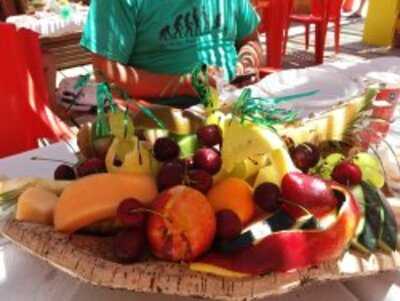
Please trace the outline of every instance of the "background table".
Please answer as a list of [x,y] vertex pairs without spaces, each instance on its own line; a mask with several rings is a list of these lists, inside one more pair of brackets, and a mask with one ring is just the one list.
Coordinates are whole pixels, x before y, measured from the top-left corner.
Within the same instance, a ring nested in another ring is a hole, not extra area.
[[[74,279],[43,262],[29,255],[13,245],[0,238],[0,292],[1,300],[24,301],[30,300],[45,301],[82,301],[86,300],[107,301],[113,300],[124,301],[133,301],[137,300],[150,301],[195,301],[191,298],[180,298],[169,296],[137,294],[125,291],[114,291],[104,288],[97,288]],[[393,272],[371,277],[343,282],[330,282],[323,284],[311,285],[283,296],[265,299],[265,301],[318,301],[322,300],[327,301],[398,301],[400,296],[400,272]],[[23,176],[30,176],[51,177],[58,163],[31,160],[32,156],[37,156],[64,160],[74,162],[75,158],[69,146],[63,143],[59,143],[48,147],[0,160],[0,173],[10,177]]]

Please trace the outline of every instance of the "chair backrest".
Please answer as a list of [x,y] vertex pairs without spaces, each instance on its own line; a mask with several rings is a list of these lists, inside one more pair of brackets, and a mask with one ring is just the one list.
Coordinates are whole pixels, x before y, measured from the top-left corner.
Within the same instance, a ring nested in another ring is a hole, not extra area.
[[312,15],[317,16],[322,16],[322,12],[326,10],[330,11],[329,12],[329,19],[336,19],[341,17],[341,11],[343,3],[343,0],[330,0],[326,1],[322,0],[312,0],[311,3],[311,11]]
[[254,0],[252,1],[260,15],[261,19],[260,30],[262,32],[266,32],[268,27],[272,26],[276,26],[277,21],[280,26],[284,29],[289,26],[290,15],[293,9],[293,0]]
[[3,23],[0,22],[0,66],[3,66],[0,70],[0,141],[0,157],[6,156],[38,147],[36,141],[40,138],[48,138],[51,140],[58,140],[64,137],[71,138],[72,134],[68,128],[49,108],[49,99],[48,88],[44,77],[42,55],[40,47],[38,34],[28,30],[24,29],[17,30],[14,25]]

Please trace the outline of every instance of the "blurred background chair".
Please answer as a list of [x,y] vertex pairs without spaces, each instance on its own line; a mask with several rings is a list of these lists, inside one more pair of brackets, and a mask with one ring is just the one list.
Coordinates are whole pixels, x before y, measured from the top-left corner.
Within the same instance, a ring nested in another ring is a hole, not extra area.
[[335,51],[336,53],[340,51],[340,36],[341,26],[340,22],[341,18],[341,11],[343,0],[311,0],[311,12],[308,14],[292,14],[289,21],[304,24],[305,28],[305,38],[306,40],[305,45],[307,50],[309,46],[310,25],[315,25],[316,29],[315,42],[315,55],[317,64],[322,64],[323,62],[325,44],[328,25],[330,22],[334,23],[335,41]]
[[288,31],[290,22],[289,18],[293,7],[293,0],[259,0],[257,1],[253,1],[255,6],[261,17],[261,22],[259,30],[261,33],[265,33],[266,37],[266,67],[260,70],[261,76],[281,69],[282,67],[284,55],[286,51],[286,45],[288,37]]
[[344,12],[348,13],[353,11],[354,1],[355,0],[344,0],[343,2],[343,6],[342,8]]
[[340,35],[341,27],[340,23],[341,17],[341,11],[343,0],[331,0],[327,1],[315,0],[311,0],[311,14],[294,14],[290,16],[290,20],[296,22],[304,24],[305,28],[305,43],[307,51],[309,46],[310,25],[317,25],[324,22],[324,16],[327,11],[328,13],[328,23],[334,23],[335,43],[335,51],[337,54],[340,50]]
[[0,72],[0,93],[1,97],[0,106],[0,157],[11,155],[38,147],[38,139],[45,138],[51,141],[56,141],[73,138],[73,134],[70,130],[50,109],[48,88],[44,74],[44,67],[38,34],[26,29],[17,30],[13,24],[0,23],[0,63],[1,67]]

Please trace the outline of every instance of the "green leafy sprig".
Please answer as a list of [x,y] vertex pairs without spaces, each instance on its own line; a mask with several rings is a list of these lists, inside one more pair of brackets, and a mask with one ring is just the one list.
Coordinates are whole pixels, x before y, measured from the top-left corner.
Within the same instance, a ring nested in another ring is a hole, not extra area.
[[122,95],[124,99],[127,103],[133,104],[137,108],[146,116],[152,120],[160,129],[166,129],[166,127],[164,123],[154,114],[152,110],[147,107],[146,107],[138,102],[132,98],[124,91],[122,91]]
[[219,109],[219,101],[213,96],[212,89],[209,83],[208,65],[204,64],[199,64],[194,67],[191,75],[192,79],[192,85],[198,94],[201,102],[205,108],[207,112],[211,113],[214,111]]
[[318,92],[317,90],[304,93],[280,97],[272,97],[268,98],[252,97],[250,89],[244,89],[242,93],[233,106],[233,114],[241,119],[241,122],[248,121],[260,126],[272,128],[274,125],[291,122],[295,121],[298,117],[298,113],[294,111],[278,108],[277,105],[291,101],[300,98],[314,95]]

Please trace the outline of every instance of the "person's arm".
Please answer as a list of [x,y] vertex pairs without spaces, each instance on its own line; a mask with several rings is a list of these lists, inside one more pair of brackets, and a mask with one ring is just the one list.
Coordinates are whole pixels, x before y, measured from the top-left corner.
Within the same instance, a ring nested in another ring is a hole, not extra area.
[[259,39],[258,32],[256,31],[247,37],[238,44],[238,54],[237,71],[237,75],[241,75],[255,72],[257,70],[263,65],[263,53],[261,45]]
[[[238,30],[237,37],[238,59],[236,69],[236,76],[240,77],[244,75],[258,73],[258,69],[262,66],[263,62],[262,48],[260,44],[257,29],[260,22],[260,18],[255,9],[249,0],[237,0],[238,2],[237,26]],[[245,79],[245,81],[240,81],[239,85],[247,85],[257,80],[257,75],[253,78]]]
[[183,77],[171,75],[156,74],[129,66],[132,54],[136,46],[137,24],[139,17],[141,6],[141,1],[133,0],[115,0],[111,1],[97,0],[91,0],[90,9],[81,42],[82,46],[93,54],[93,65],[97,74],[102,74],[102,81],[106,81],[114,84],[136,98],[156,98],[186,95],[190,96],[195,94],[190,84],[189,77],[182,81]]
[[180,96],[197,96],[191,84],[191,79],[189,75],[181,76],[175,75],[159,74],[125,65],[108,59],[99,55],[93,54],[93,66],[97,74],[101,74],[104,78],[100,79],[114,84],[128,93],[131,97],[138,98],[147,99]]

